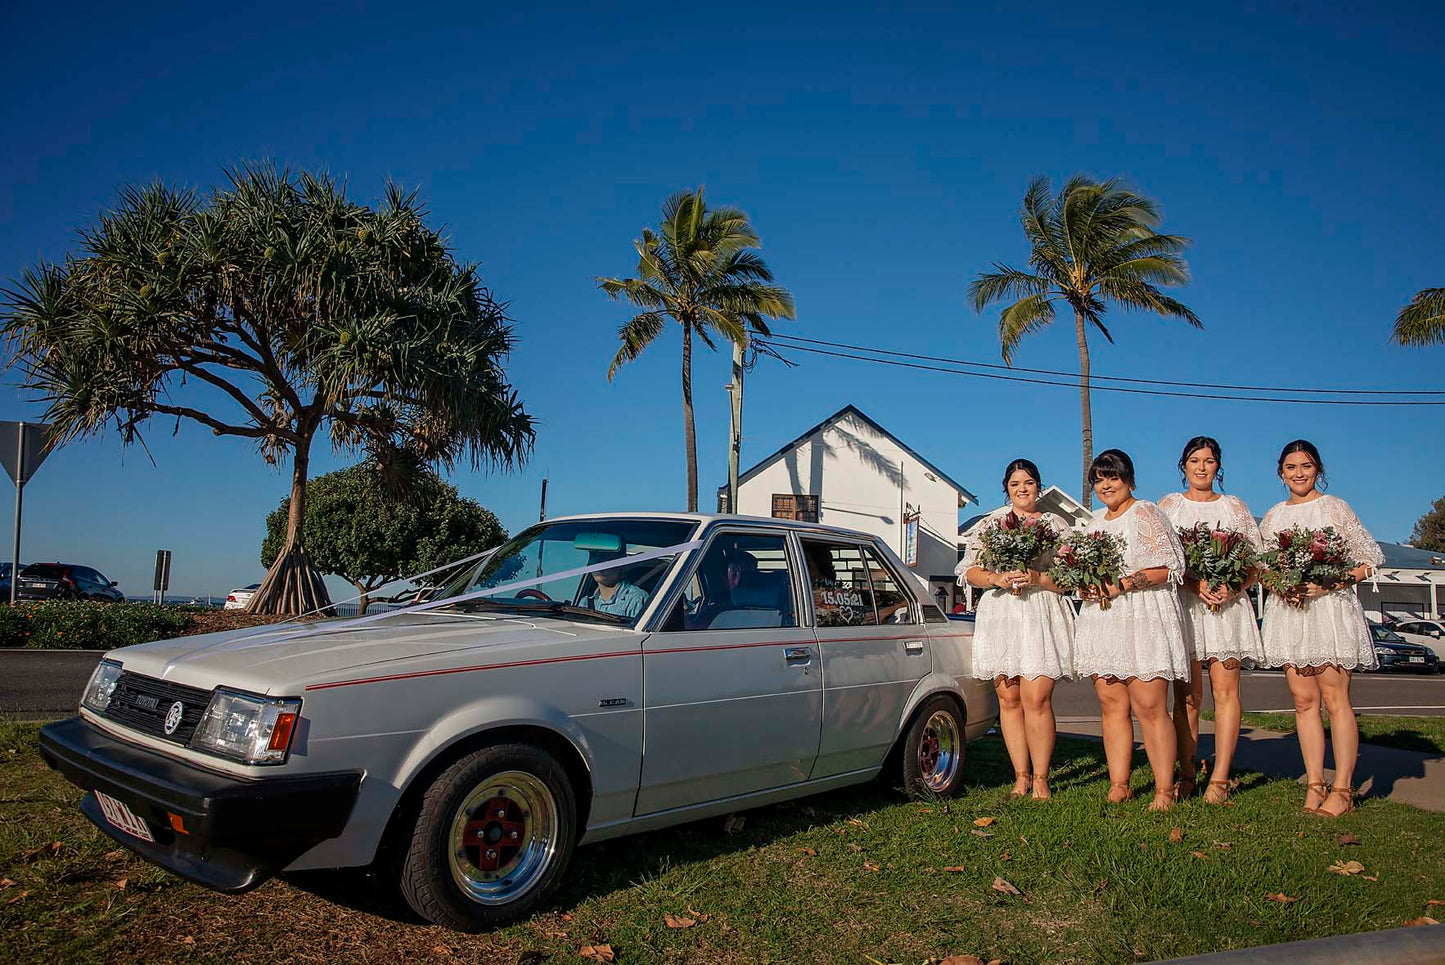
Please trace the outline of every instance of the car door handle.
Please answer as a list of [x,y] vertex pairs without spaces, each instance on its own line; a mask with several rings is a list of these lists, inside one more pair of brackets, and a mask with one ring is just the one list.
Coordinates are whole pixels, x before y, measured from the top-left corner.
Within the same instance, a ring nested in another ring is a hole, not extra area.
[[785,661],[791,663],[806,663],[811,660],[812,652],[810,647],[789,647],[784,650]]
[[921,654],[924,649],[924,644],[922,640],[907,640],[904,644],[905,651],[910,654]]

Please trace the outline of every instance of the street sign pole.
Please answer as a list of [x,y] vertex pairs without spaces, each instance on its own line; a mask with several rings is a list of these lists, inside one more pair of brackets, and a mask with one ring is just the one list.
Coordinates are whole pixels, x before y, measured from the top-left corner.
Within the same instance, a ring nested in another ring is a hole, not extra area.
[[16,496],[15,503],[12,566],[10,581],[10,604],[15,604],[20,568],[19,564],[20,558],[22,501],[25,473],[24,469],[25,441],[25,423],[22,421],[18,423],[16,461]]

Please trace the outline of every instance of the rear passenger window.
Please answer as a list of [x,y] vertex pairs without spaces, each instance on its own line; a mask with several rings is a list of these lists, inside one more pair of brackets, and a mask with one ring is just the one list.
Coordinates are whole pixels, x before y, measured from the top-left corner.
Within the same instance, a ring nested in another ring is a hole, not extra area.
[[874,601],[880,623],[913,623],[912,600],[896,583],[887,567],[873,550],[864,550],[872,583]]
[[848,544],[837,544],[805,539],[802,543],[807,564],[816,625],[822,627],[867,626],[877,625],[878,620],[873,601],[873,592],[868,572],[868,564],[860,547]]
[[784,539],[780,536],[722,533],[712,541],[685,589],[682,598],[663,626],[666,631],[794,627],[798,625]]

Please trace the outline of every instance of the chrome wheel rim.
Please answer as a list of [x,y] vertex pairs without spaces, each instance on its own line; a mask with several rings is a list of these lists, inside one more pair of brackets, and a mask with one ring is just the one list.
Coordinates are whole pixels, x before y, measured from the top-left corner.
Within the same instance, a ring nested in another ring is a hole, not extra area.
[[943,711],[936,711],[926,722],[918,750],[918,762],[924,785],[931,791],[942,792],[950,786],[958,769],[960,743],[957,724],[953,715]]
[[519,771],[507,771],[491,776],[472,790],[453,814],[448,841],[448,857],[453,880],[467,898],[482,905],[498,905],[513,902],[537,885],[551,864],[557,849],[558,812],[554,797],[546,785],[534,775]]

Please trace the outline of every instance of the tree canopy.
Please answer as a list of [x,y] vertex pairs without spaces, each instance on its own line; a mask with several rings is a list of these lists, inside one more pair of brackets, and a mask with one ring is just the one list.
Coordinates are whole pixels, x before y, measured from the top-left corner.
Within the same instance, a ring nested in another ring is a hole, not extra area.
[[1422,516],[1414,525],[1411,537],[1411,544],[1422,549],[1445,553],[1445,495],[1433,502],[1431,509]]
[[304,530],[305,488],[312,440],[324,428],[336,450],[361,452],[383,469],[394,489],[424,464],[516,467],[530,454],[534,427],[507,378],[504,363],[515,341],[506,309],[482,283],[477,266],[458,261],[414,193],[388,183],[376,209],[349,200],[346,185],[328,176],[252,164],[227,172],[227,182],[207,196],[158,184],[122,190],[116,206],[80,235],[80,247],[60,264],[43,263],[26,271],[6,294],[0,318],[12,358],[42,401],[59,442],[116,429],[129,445],[154,415],[193,420],[222,435],[249,439],[272,465],[292,458],[287,543],[250,606],[259,612],[296,612],[327,603],[324,586],[307,561]]
[[1445,287],[1420,290],[1399,312],[1392,333],[1392,340],[1398,344],[1409,346],[1423,346],[1445,342]]
[[744,212],[732,207],[708,208],[701,187],[694,192],[678,192],[666,200],[657,232],[647,227],[633,244],[639,258],[635,278],[598,277],[598,285],[610,298],[626,300],[642,311],[619,328],[620,345],[607,372],[611,382],[621,365],[635,359],[662,334],[669,318],[682,328],[682,384],[687,472],[687,510],[697,510],[697,459],[692,393],[692,347],[694,335],[710,349],[715,349],[714,334],[746,348],[752,334],[769,335],[768,318],[795,318],[794,298],[787,289],[773,284],[773,273],[756,251],[762,242]]
[[[493,513],[429,471],[420,472],[404,494],[396,494],[381,485],[375,465],[363,464],[317,476],[308,484],[305,525],[308,551],[314,566],[323,573],[339,576],[351,583],[362,596],[360,607],[364,613],[371,593],[386,584],[501,545],[508,535]],[[270,568],[285,548],[289,519],[289,497],[268,515],[260,562]]]
[[1075,175],[1054,195],[1047,177],[1034,178],[1025,193],[1020,221],[1030,249],[1027,270],[998,263],[970,283],[967,296],[978,313],[994,302],[1008,302],[997,323],[1002,359],[1010,365],[1024,337],[1048,327],[1055,319],[1057,301],[1073,310],[1079,355],[1083,461],[1082,503],[1092,507],[1092,491],[1087,479],[1094,448],[1090,396],[1090,360],[1087,339],[1091,327],[1112,344],[1114,337],[1103,322],[1109,305],[1178,318],[1198,329],[1203,325],[1190,308],[1164,293],[1162,289],[1187,284],[1190,275],[1183,254],[1190,244],[1187,238],[1157,232],[1161,219],[1156,203],[1127,189],[1118,178],[1099,182]]

